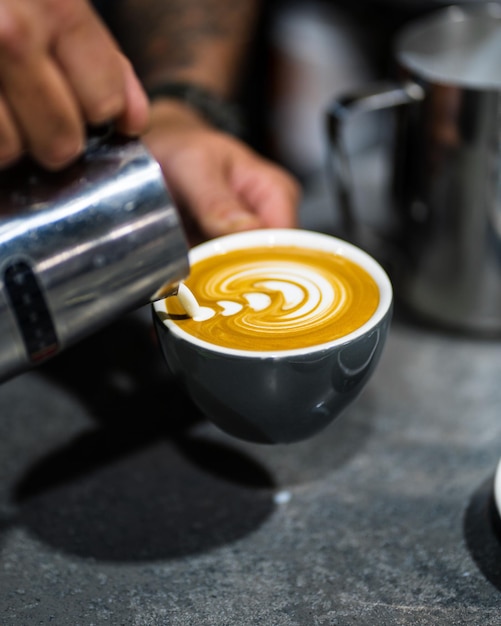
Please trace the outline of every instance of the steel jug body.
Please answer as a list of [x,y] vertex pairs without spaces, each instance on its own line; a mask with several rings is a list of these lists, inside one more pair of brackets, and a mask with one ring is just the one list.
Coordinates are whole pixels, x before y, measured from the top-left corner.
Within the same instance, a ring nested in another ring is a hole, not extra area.
[[164,182],[160,167],[140,142],[114,137],[90,143],[84,156],[67,170],[55,173],[43,171],[30,161],[0,173],[0,380],[5,380],[41,362],[102,327],[121,315],[153,300],[189,274],[188,248],[179,216]]

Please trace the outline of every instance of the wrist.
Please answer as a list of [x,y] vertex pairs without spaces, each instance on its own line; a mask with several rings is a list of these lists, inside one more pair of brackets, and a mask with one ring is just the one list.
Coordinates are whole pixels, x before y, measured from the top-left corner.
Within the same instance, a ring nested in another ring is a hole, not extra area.
[[237,106],[210,90],[196,83],[180,81],[167,81],[154,86],[147,91],[151,102],[161,99],[182,103],[214,127],[230,134],[240,136],[243,131],[243,127],[240,112]]

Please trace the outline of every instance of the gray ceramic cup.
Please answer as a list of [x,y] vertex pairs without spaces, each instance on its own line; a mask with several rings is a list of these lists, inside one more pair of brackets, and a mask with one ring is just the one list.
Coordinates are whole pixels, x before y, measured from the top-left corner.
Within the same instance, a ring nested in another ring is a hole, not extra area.
[[153,317],[162,352],[172,373],[179,377],[194,402],[209,419],[224,431],[241,439],[262,443],[282,443],[299,441],[314,435],[329,424],[358,396],[371,376],[380,358],[390,326],[393,299],[391,283],[381,266],[364,251],[340,239],[310,231],[295,229],[268,229],[230,235],[203,243],[189,251],[192,264],[204,258],[226,251],[259,245],[290,245],[336,252],[357,263],[371,275],[379,289],[380,299],[376,310],[367,322],[354,331],[341,338],[311,347],[270,352],[229,349],[202,341],[185,332],[169,318],[164,300],[153,303]]

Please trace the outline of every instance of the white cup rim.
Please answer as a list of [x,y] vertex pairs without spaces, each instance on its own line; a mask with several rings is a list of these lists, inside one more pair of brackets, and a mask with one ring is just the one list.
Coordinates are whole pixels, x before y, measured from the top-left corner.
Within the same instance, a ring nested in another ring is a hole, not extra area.
[[350,243],[331,235],[303,229],[260,229],[227,235],[209,240],[192,248],[189,253],[190,265],[213,254],[260,245],[289,245],[323,250],[344,256],[358,264],[370,274],[378,286],[380,297],[378,306],[368,321],[350,333],[339,338],[317,345],[285,350],[248,350],[224,347],[200,339],[188,333],[166,316],[167,312],[164,299],[154,302],[153,307],[162,323],[178,338],[206,350],[217,353],[256,359],[306,355],[324,351],[343,345],[362,336],[377,326],[386,315],[391,307],[393,299],[393,292],[390,280],[381,265],[367,253]]

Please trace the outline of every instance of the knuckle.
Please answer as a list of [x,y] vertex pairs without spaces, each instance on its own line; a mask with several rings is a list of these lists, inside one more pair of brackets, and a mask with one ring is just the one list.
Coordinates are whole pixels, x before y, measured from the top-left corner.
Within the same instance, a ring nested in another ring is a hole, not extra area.
[[69,164],[82,152],[83,146],[83,135],[76,130],[72,132],[67,131],[59,133],[51,133],[49,137],[39,138],[32,143],[30,151],[37,160],[46,167],[50,169],[59,169]]
[[99,17],[92,9],[89,2],[81,0],[45,0],[48,5],[52,19],[53,25],[58,37],[68,38],[95,35],[104,28]]
[[87,116],[90,123],[98,124],[110,121],[114,119],[122,113],[125,103],[123,95],[118,91],[108,95],[106,95],[96,100],[88,106]]
[[50,15],[52,20],[56,27],[56,30],[64,30],[76,27],[84,21],[88,16],[87,5],[81,0],[71,0],[69,3],[68,0],[45,0],[45,12]]
[[0,124],[0,167],[6,166],[16,161],[21,155],[23,151],[22,143],[18,134],[10,124]]
[[0,19],[0,55],[13,59],[22,58],[31,47],[33,42],[34,32],[33,24],[29,15],[22,11],[18,10],[12,10],[12,7],[3,7]]
[[6,140],[2,137],[0,137],[0,167],[4,167],[13,163],[21,156],[22,152],[22,148],[20,142],[12,141],[8,139]]
[[33,155],[37,161],[47,169],[55,171],[62,169],[72,163],[77,157],[79,153],[66,152],[62,153],[59,149],[58,151],[41,151],[33,152]]

